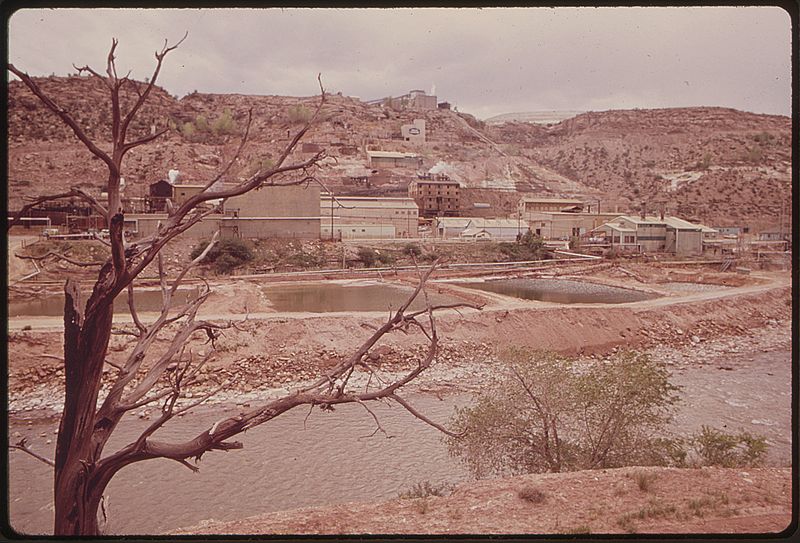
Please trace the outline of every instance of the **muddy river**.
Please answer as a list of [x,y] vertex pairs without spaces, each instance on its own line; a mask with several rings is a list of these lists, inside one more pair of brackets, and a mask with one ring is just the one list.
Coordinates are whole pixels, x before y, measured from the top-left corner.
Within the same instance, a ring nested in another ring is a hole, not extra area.
[[[314,410],[304,425],[305,409],[287,413],[272,422],[240,437],[246,447],[240,451],[206,453],[196,474],[174,462],[160,459],[133,465],[122,470],[108,488],[111,521],[107,532],[117,534],[160,533],[209,519],[231,520],[270,511],[327,504],[390,499],[416,482],[459,482],[469,477],[461,465],[449,457],[437,431],[420,422],[397,406],[379,405],[374,407],[391,439],[379,434],[366,438],[375,428],[372,418],[360,405],[346,405],[329,414]],[[674,430],[689,434],[705,424],[733,431],[741,429],[766,436],[770,445],[767,465],[791,465],[791,355],[790,351],[733,355],[699,366],[674,370],[672,381],[682,387],[683,402],[679,407]],[[19,451],[10,453],[10,516],[12,526],[25,533],[47,533],[52,527],[51,471],[43,464]],[[19,415],[11,419],[10,434],[29,436],[34,451],[53,456],[56,421],[38,418],[26,420]],[[408,395],[415,405],[436,421],[446,422],[456,406],[468,404],[471,396],[463,394],[438,398],[428,395]],[[177,439],[187,437],[219,420],[219,413],[205,407],[165,428]],[[148,423],[132,416],[109,446],[120,446],[131,440]]]
[[658,296],[634,290],[595,284],[587,282],[557,279],[536,278],[538,279],[510,279],[458,282],[454,284],[464,287],[481,290],[524,299],[567,304],[576,303],[604,303],[611,304],[633,302],[650,299]]

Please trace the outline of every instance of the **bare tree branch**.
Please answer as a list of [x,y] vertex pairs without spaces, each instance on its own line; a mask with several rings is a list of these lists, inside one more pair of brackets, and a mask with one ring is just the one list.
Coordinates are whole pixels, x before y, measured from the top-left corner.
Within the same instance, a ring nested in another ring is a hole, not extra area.
[[110,171],[118,175],[119,173],[118,167],[109,155],[96,146],[86,135],[82,128],[78,125],[68,112],[61,107],[42,91],[32,78],[26,73],[19,70],[12,64],[8,63],[7,68],[13,73],[36,95],[45,106],[62,119],[63,122],[67,125],[90,152],[105,162]]
[[80,267],[98,267],[104,264],[100,262],[83,262],[75,260],[63,254],[52,251],[48,251],[46,254],[39,256],[14,254],[17,258],[30,260],[41,261],[52,257]]
[[107,219],[107,211],[97,200],[87,193],[79,188],[73,187],[68,192],[56,194],[30,198],[31,201],[20,209],[12,218],[7,225],[7,230],[21,222],[21,218],[32,209],[45,202],[76,197],[80,198],[87,202],[103,217]]
[[55,467],[55,463],[54,461],[39,454],[31,450],[27,445],[27,438],[23,438],[15,444],[10,444],[8,448],[21,450],[32,456],[37,459],[46,464],[52,467]]

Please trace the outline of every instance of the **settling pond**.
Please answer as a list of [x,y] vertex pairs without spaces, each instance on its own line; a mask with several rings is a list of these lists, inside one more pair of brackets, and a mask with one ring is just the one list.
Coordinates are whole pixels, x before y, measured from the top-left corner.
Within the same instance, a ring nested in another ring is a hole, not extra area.
[[634,302],[656,298],[656,295],[635,290],[596,284],[587,282],[563,279],[535,278],[537,279],[509,279],[455,282],[454,284],[463,287],[496,293],[523,299],[567,304],[580,303],[598,303],[613,304]]
[[[58,316],[62,316],[64,309],[64,298],[62,294],[24,301],[8,303],[8,317]],[[138,312],[157,312],[161,311],[162,298],[160,290],[136,290],[134,297],[135,306]],[[187,300],[197,297],[199,293],[199,289],[179,289],[172,299],[173,305],[185,304]],[[127,293],[123,292],[114,300],[114,309],[116,313],[128,312]],[[84,304],[88,299],[90,292],[82,292],[82,299]]]
[[[355,283],[323,283],[270,286],[261,287],[262,292],[269,302],[271,308],[279,312],[307,312],[318,313],[348,311],[386,311],[391,308],[395,309],[404,303],[413,292],[413,287],[369,281],[362,281]],[[429,285],[427,289],[429,298],[432,304],[445,304],[463,301],[455,297],[433,293],[435,287]],[[425,308],[425,298],[421,292],[410,306],[411,311]]]

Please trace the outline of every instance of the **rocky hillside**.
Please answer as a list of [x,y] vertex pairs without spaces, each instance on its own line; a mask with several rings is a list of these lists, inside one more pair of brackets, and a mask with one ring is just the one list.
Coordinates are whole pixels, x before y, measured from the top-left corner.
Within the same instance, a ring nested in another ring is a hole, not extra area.
[[791,207],[791,126],[789,117],[760,115],[723,108],[678,108],[672,109],[593,112],[581,114],[549,128],[519,123],[501,125],[487,130],[495,140],[515,147],[516,153],[606,194],[608,204],[636,210],[643,203],[652,210],[665,204],[669,212],[716,225],[745,225],[763,217],[765,223],[779,219],[782,203],[787,216]]
[[[719,108],[700,108],[590,112],[547,126],[530,123],[506,123],[490,126],[469,115],[445,110],[418,112],[363,102],[349,96],[331,95],[319,122],[292,159],[299,160],[322,147],[334,158],[319,176],[339,193],[403,195],[414,170],[393,169],[378,171],[369,187],[350,185],[347,178],[365,171],[367,149],[419,152],[426,170],[436,166],[465,185],[464,204],[490,201],[498,214],[513,212],[520,192],[546,196],[573,196],[601,202],[602,209],[636,210],[643,201],[651,209],[665,202],[670,212],[712,224],[763,227],[778,224],[781,202],[790,203],[790,119]],[[213,177],[237,146],[250,109],[253,115],[250,143],[230,176],[243,176],[267,159],[273,161],[318,103],[319,97],[293,97],[202,94],[196,92],[179,99],[157,86],[131,131],[133,137],[168,127],[169,132],[155,143],[130,151],[124,172],[130,196],[143,196],[148,183],[164,178],[169,169],[179,169],[185,182],[199,182]],[[106,175],[103,163],[91,155],[55,116],[45,109],[20,81],[9,82],[9,206],[16,209],[25,195],[46,193],[74,184],[99,193]],[[107,90],[92,77],[50,77],[36,81],[101,144],[109,138]],[[427,141],[423,145],[402,141],[399,128],[417,118],[426,119]],[[136,96],[131,88],[122,102],[129,105]]]

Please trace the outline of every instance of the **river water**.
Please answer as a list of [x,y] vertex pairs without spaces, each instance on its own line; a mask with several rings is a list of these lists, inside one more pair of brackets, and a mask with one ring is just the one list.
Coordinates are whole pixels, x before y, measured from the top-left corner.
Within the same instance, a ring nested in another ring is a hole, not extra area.
[[[110,518],[108,533],[127,534],[161,533],[208,519],[232,520],[270,511],[355,501],[392,499],[415,483],[428,480],[433,483],[458,482],[468,477],[466,471],[448,456],[438,431],[415,418],[398,405],[370,405],[391,439],[380,433],[368,438],[376,427],[371,415],[360,405],[342,405],[330,414],[315,409],[303,424],[309,410],[298,408],[238,437],[245,449],[226,452],[217,451],[204,454],[197,474],[173,461],[157,459],[132,465],[121,470],[108,487]],[[10,519],[14,529],[26,533],[48,533],[52,528],[52,475],[48,466],[23,453],[15,450],[10,459]],[[192,437],[221,418],[220,411],[207,407],[168,424],[156,437],[169,441]],[[25,421],[12,421],[11,433],[17,431],[32,437],[31,449],[53,457],[57,422],[39,420],[30,425]],[[433,420],[446,423],[455,407],[469,401],[469,396],[448,396],[441,400],[431,396],[408,395],[407,400]],[[150,423],[131,416],[109,443],[109,452],[133,440]]]
[[[439,432],[414,418],[399,406],[379,404],[372,407],[392,439],[379,434],[366,439],[376,428],[373,419],[361,405],[344,405],[331,414],[314,410],[303,426],[307,411],[298,408],[240,436],[244,450],[207,453],[200,463],[201,472],[194,473],[172,461],[162,459],[147,461],[124,468],[108,487],[111,520],[107,533],[126,534],[155,534],[196,524],[205,519],[233,520],[265,512],[311,506],[391,499],[416,482],[456,483],[469,478],[464,468],[447,454]],[[680,403],[672,431],[687,435],[707,424],[733,433],[741,429],[768,437],[767,465],[788,466],[791,462],[791,355],[789,351],[741,353],[695,365],[673,368],[672,383],[682,386]],[[25,533],[48,533],[52,528],[52,473],[48,467],[22,452],[10,453],[10,515],[12,527]],[[55,445],[55,420],[29,419],[16,414],[9,425],[12,440],[29,435],[32,449],[52,457]],[[465,394],[438,397],[418,394],[407,396],[413,405],[437,422],[446,423],[456,406],[468,405],[472,398]],[[208,427],[221,417],[218,407],[206,407],[167,425],[163,439],[185,439]],[[111,441],[108,451],[128,443],[149,423],[130,416]],[[228,406],[227,417],[237,408]]]

